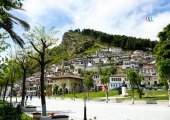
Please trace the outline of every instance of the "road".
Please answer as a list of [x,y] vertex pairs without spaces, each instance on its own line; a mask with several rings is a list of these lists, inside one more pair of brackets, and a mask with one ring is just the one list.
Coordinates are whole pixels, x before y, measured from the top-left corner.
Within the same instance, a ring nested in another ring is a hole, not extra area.
[[[170,120],[170,107],[166,107],[168,106],[165,104],[139,104],[131,105],[127,103],[108,103],[102,102],[91,101],[87,102],[87,116],[88,120],[91,118],[93,120],[94,117],[98,118],[96,119],[99,120]],[[84,102],[81,100],[77,100],[73,101],[70,99],[65,99],[63,100],[58,98],[58,99],[50,98],[52,99],[46,99],[47,109],[49,111],[54,111],[60,114],[64,114],[69,115],[70,120],[72,119],[75,120],[83,120],[83,110]],[[41,111],[41,99],[37,98],[33,98],[31,102],[29,99],[27,105],[33,105],[38,106],[37,109],[37,111]]]

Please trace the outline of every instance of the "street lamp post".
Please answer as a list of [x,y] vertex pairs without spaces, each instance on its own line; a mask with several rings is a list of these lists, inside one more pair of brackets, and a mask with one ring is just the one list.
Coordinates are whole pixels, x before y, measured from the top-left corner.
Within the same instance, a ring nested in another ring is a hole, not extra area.
[[84,85],[84,120],[87,120],[86,107],[86,89]]
[[[84,93],[84,119],[82,120],[87,120],[86,107],[86,87],[84,83],[83,82],[83,87],[84,91],[83,89]],[[84,72],[86,67],[86,62],[84,58]]]

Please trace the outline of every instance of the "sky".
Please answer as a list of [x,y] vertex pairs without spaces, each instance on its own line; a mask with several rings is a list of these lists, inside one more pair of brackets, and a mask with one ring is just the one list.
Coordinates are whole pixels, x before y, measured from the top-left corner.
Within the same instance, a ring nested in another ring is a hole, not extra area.
[[[61,43],[62,37],[64,33],[71,29],[75,29],[79,28],[81,29],[88,28],[104,32],[111,34],[117,34],[131,36],[135,37],[148,38],[152,40],[158,40],[157,36],[158,32],[162,31],[163,27],[170,23],[170,0],[23,0],[23,7],[24,11],[17,11],[19,12],[14,11],[13,14],[22,19],[28,22],[31,26],[31,28],[39,24],[44,26],[48,28],[55,27],[59,31],[56,36],[60,39],[58,43]],[[24,32],[21,28],[17,26],[16,31],[20,34]],[[145,17],[149,17],[154,20],[151,22],[147,21]]]

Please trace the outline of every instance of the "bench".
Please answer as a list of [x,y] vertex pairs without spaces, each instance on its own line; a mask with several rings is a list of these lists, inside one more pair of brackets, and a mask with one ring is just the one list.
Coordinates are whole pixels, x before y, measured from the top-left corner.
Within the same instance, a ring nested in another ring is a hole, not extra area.
[[69,120],[69,116],[65,115],[55,115],[55,113],[52,117],[52,120]]
[[21,106],[21,110],[24,112],[32,112],[36,111],[36,106],[26,105],[28,106]]

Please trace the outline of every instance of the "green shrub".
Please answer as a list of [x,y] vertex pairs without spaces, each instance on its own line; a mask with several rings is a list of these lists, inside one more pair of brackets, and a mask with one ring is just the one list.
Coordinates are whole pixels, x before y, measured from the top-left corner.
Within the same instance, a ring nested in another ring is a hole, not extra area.
[[0,110],[0,114],[1,112],[0,116],[0,120],[21,120],[21,110],[13,107],[14,106],[7,105],[5,105],[1,107]]
[[117,90],[119,95],[122,94],[122,90]]
[[20,107],[18,107],[16,108],[6,103],[7,102],[0,101],[0,120],[33,120],[32,117],[29,116],[21,112],[21,111]]
[[23,113],[22,112],[21,120],[33,120],[33,118]]

